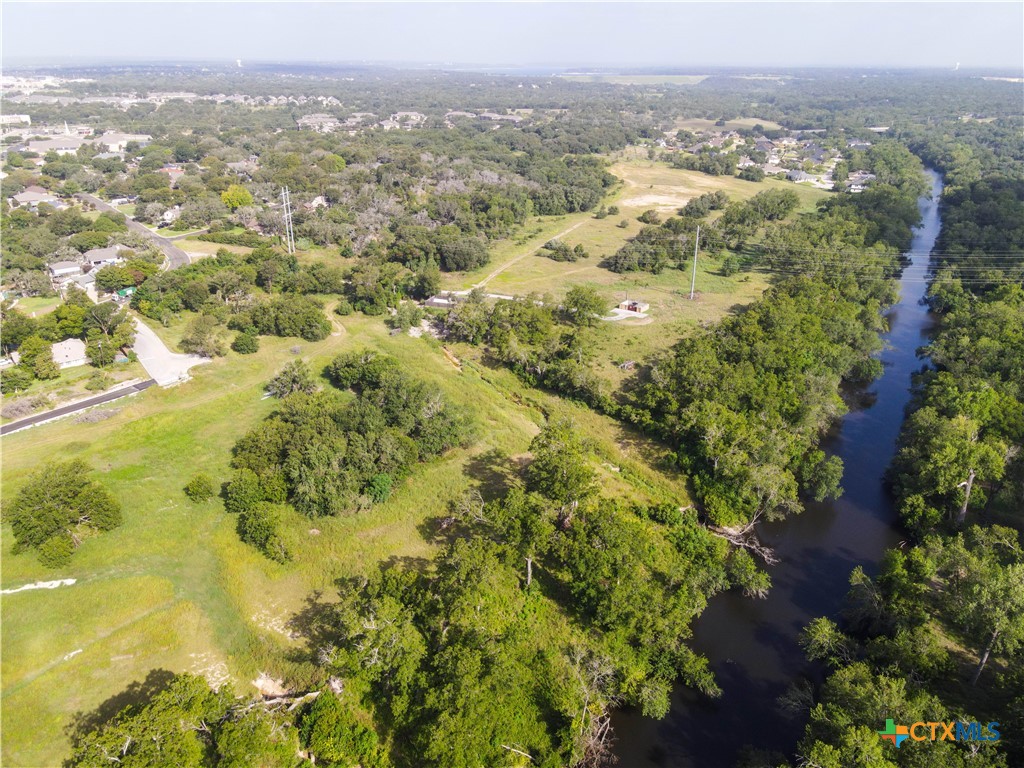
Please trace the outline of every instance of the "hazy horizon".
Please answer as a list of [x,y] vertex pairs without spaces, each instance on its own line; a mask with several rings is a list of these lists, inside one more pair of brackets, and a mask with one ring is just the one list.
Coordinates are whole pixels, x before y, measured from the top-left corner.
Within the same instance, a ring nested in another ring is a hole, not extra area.
[[882,3],[756,2],[734,3],[526,3],[237,3],[93,2],[47,3],[7,0],[2,4],[4,66],[64,66],[158,62],[243,62],[499,69],[504,67],[713,69],[720,68],[954,69],[991,69],[1021,71],[1024,56],[1024,3]]

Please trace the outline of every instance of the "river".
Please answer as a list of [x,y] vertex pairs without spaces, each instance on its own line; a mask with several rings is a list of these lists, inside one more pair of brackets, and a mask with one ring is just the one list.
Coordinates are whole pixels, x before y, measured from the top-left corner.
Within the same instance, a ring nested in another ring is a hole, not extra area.
[[808,503],[804,514],[758,528],[761,540],[774,549],[781,562],[770,569],[773,586],[766,600],[755,600],[731,592],[715,597],[695,624],[692,648],[708,658],[724,695],[714,701],[678,685],[668,717],[658,722],[633,711],[617,712],[613,720],[617,741],[615,747],[622,768],[730,768],[745,745],[777,751],[791,759],[805,722],[784,717],[775,702],[792,682],[811,672],[797,641],[800,630],[815,616],[837,616],[847,590],[849,574],[857,564],[873,575],[885,550],[899,543],[901,536],[892,502],[883,485],[883,475],[892,458],[910,392],[911,375],[923,366],[915,351],[926,342],[933,320],[922,300],[926,294],[929,257],[940,230],[939,205],[941,177],[930,169],[931,196],[919,199],[922,221],[914,233],[908,263],[900,279],[900,300],[886,312],[889,325],[881,358],[885,370],[844,418],[823,447],[844,461],[843,495],[839,500],[820,504]]

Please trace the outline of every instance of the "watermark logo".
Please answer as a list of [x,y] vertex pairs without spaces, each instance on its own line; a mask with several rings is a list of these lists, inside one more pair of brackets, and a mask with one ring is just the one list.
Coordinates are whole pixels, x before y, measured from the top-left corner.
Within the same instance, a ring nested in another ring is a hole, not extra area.
[[882,737],[883,740],[887,740],[891,742],[899,749],[903,742],[909,738],[909,730],[907,726],[896,726],[892,719],[887,719],[885,729],[878,732]]
[[916,722],[909,726],[895,724],[894,719],[887,719],[884,729],[877,732],[883,740],[888,741],[898,748],[909,739],[916,742],[927,741],[998,741],[1000,737],[998,722],[991,722],[984,726],[977,722]]

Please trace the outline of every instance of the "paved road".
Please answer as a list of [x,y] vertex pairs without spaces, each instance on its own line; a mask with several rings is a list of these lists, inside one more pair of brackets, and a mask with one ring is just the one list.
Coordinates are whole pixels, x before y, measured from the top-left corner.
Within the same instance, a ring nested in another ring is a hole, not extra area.
[[168,386],[188,379],[188,370],[193,366],[210,362],[210,359],[196,355],[172,353],[155,332],[140,320],[135,319],[136,337],[134,351],[150,376],[161,386]]
[[143,391],[157,382],[151,379],[137,384],[101,394],[83,401],[61,407],[0,426],[0,435],[5,435],[43,423],[66,415]]
[[[126,222],[129,229],[150,239],[164,254],[167,260],[168,269],[175,269],[190,264],[189,255],[183,250],[175,245],[170,239],[157,234],[140,223],[128,217]],[[117,209],[104,201],[88,193],[79,193],[76,197],[91,204],[101,211],[120,213]]]

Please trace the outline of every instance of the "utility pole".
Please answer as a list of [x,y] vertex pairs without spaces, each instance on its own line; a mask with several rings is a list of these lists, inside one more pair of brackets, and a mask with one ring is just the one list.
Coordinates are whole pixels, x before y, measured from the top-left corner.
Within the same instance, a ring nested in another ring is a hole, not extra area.
[[281,194],[284,211],[286,249],[289,254],[295,254],[295,247],[290,200],[290,193],[288,187],[283,187]]
[[693,262],[691,283],[690,300],[694,300],[695,280],[699,242],[700,230],[700,226],[698,224],[695,241],[694,258]]

